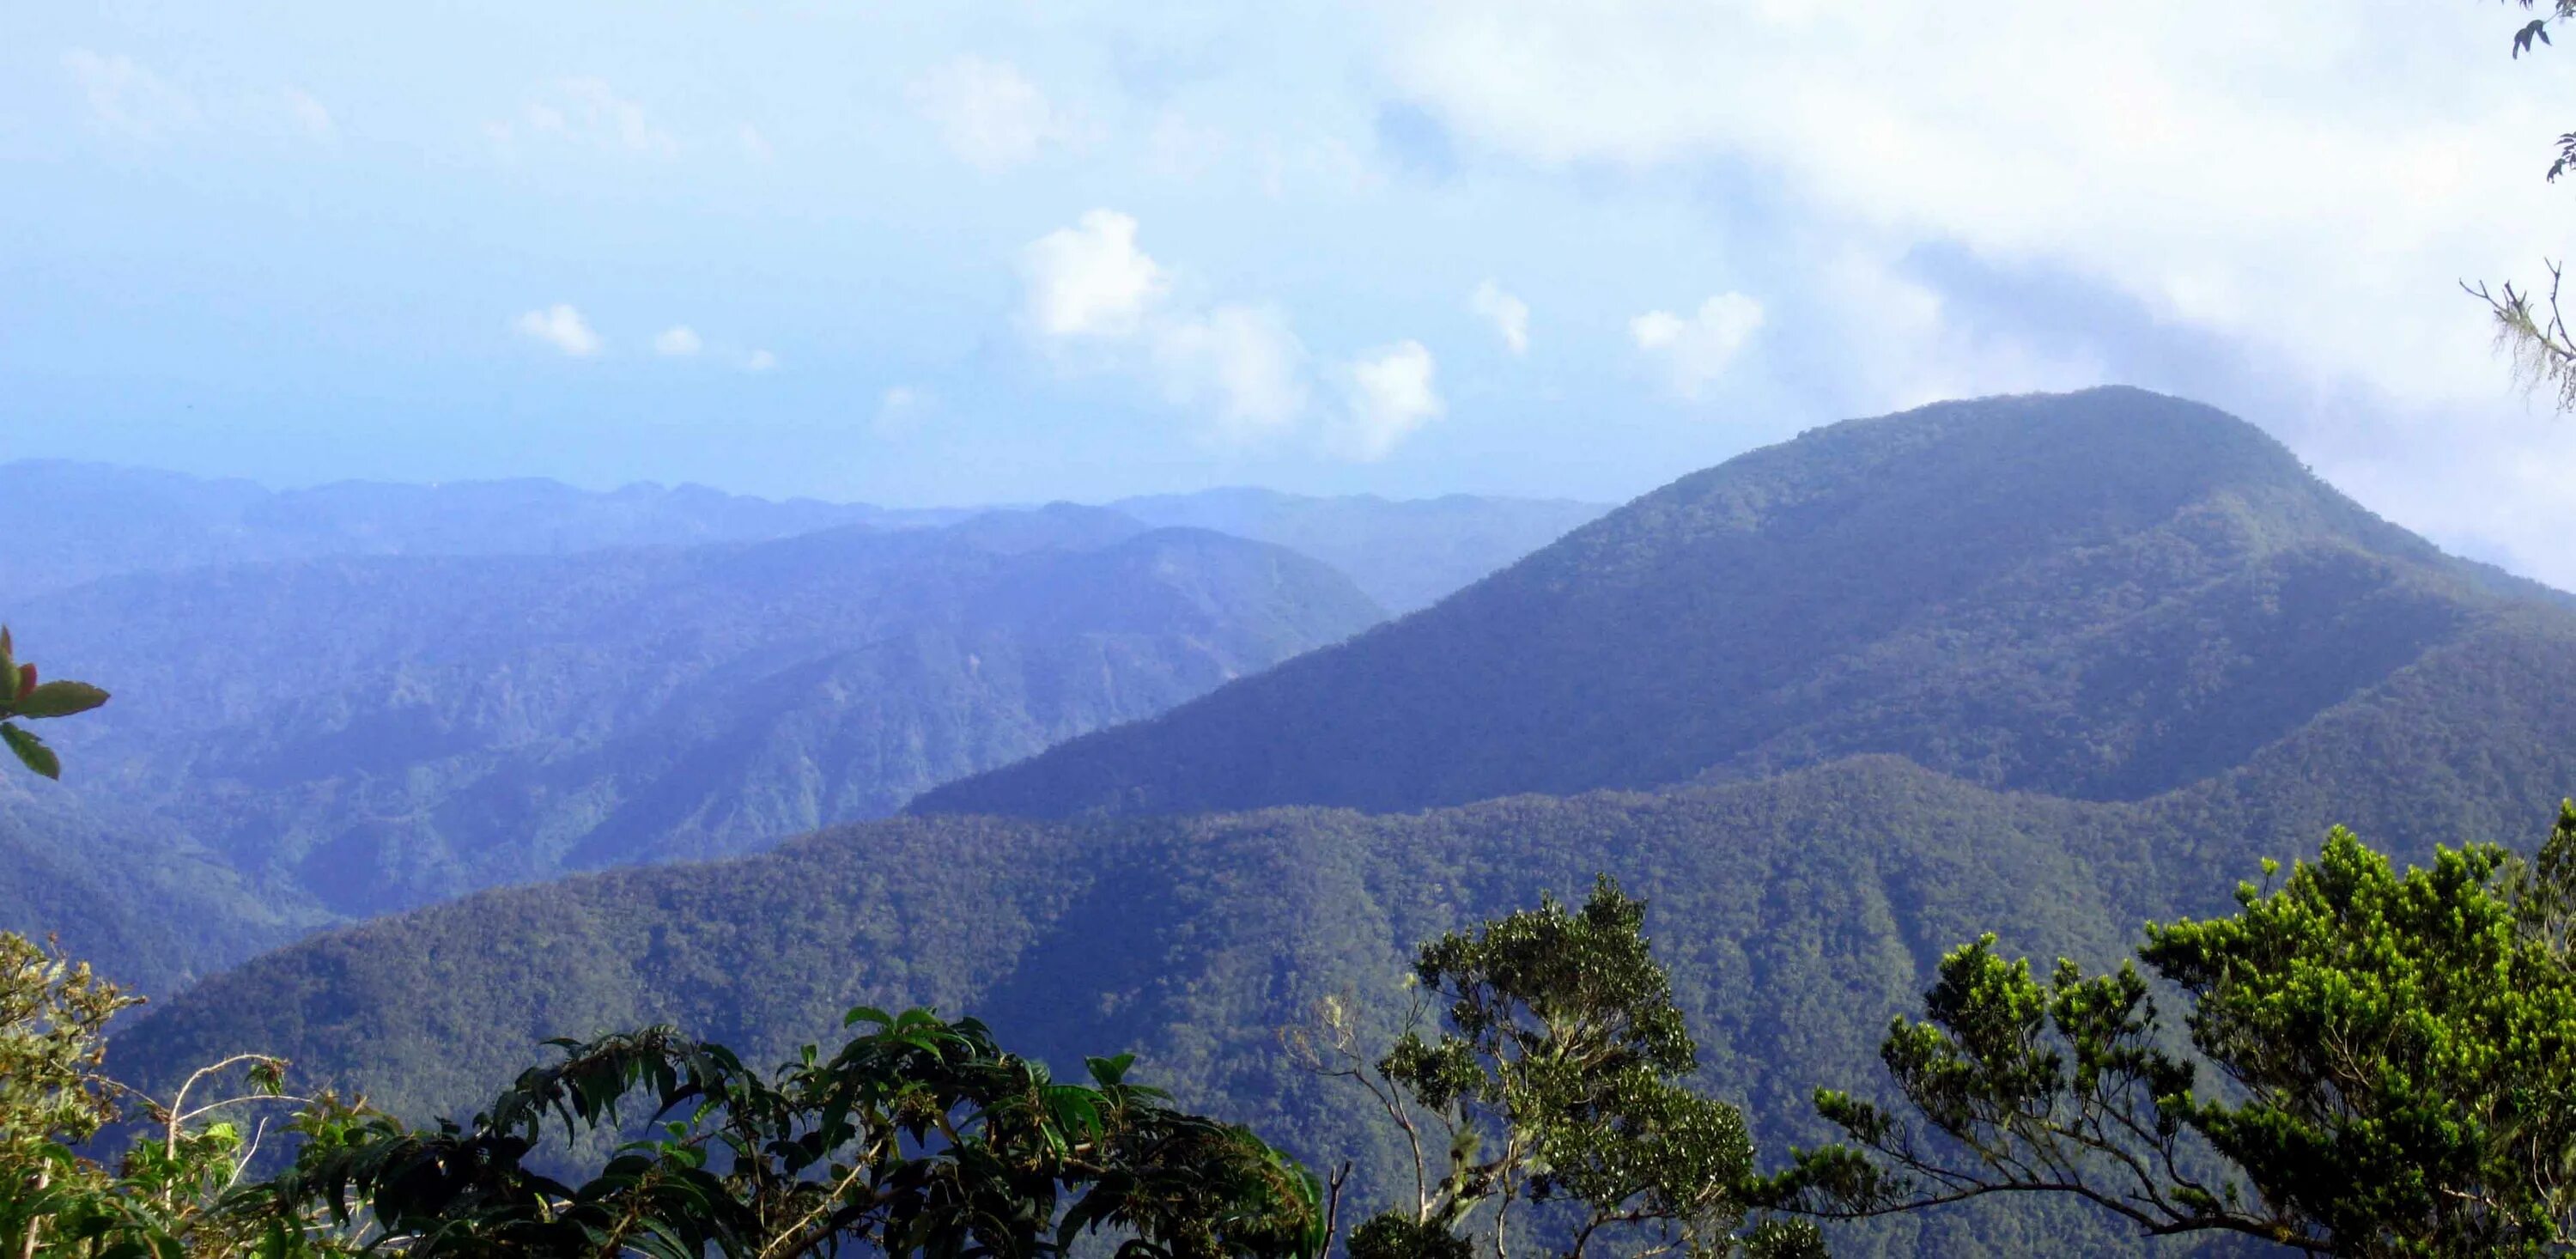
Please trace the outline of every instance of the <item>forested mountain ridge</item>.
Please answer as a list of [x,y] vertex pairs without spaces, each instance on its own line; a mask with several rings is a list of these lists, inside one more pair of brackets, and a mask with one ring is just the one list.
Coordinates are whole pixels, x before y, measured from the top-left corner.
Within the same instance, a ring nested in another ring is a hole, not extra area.
[[[2326,490],[2258,432],[2206,409],[2128,390],[1955,405],[1837,429],[1686,479],[1433,609],[1234,684],[1161,720],[1068,745],[1119,748],[1147,732],[1184,762],[1226,768],[1247,748],[1327,782],[1472,787],[1475,757],[1513,753],[1512,734],[1601,774],[1590,739],[1651,757],[1657,738],[1685,745],[1634,774],[1660,790],[1524,794],[1380,815],[1312,805],[1191,814],[1082,805],[1057,821],[931,812],[829,831],[738,861],[623,871],[489,894],[319,936],[183,993],[117,1043],[118,1062],[150,1081],[216,1052],[270,1051],[419,1113],[485,1094],[542,1038],[665,1019],[759,1055],[781,1053],[851,1003],[971,1011],[1042,1054],[1127,1044],[1189,1103],[1252,1122],[1309,1159],[1384,1158],[1393,1139],[1288,1061],[1271,1034],[1323,996],[1352,995],[1382,1033],[1404,1009],[1403,966],[1412,943],[1612,874],[1654,906],[1648,925],[1703,1049],[1702,1087],[1745,1104],[1766,1149],[1820,1138],[1809,1090],[1879,1080],[1874,1050],[1890,1016],[1913,1009],[1941,951],[1992,928],[2013,952],[2113,962],[2147,919],[2216,913],[2265,857],[2303,857],[2336,822],[2407,860],[2471,840],[2529,847],[2576,780],[2576,618],[2553,593],[2447,557]],[[2133,1245],[2098,1222],[1997,1206],[1836,1234],[1837,1253],[2095,1253]],[[1575,680],[1522,704],[1532,662],[1589,660]],[[1359,777],[1354,760],[1415,753],[1379,777]],[[1285,704],[1282,679],[1322,680],[1312,701]],[[1695,723],[1682,699],[1736,696]],[[2011,471],[1981,478],[1960,447]],[[1059,751],[986,783],[1065,760]]]
[[[2436,784],[2479,785],[2489,748],[2472,738],[2429,742],[2412,780],[2370,792],[2379,764],[2335,759],[2390,733],[2378,714],[2354,712],[2346,736],[2150,802],[2088,802],[1989,790],[1888,757],[1862,758],[1747,782],[1647,793],[1523,796],[1399,816],[1299,807],[1240,814],[1041,821],[984,817],[906,818],[839,828],[726,863],[629,869],[498,892],[316,936],[183,993],[115,1043],[110,1063],[155,1083],[216,1052],[260,1049],[418,1115],[481,1097],[519,1068],[537,1040],[667,1019],[767,1061],[857,1004],[969,1011],[1067,1069],[1089,1045],[1124,1044],[1185,1102],[1249,1123],[1308,1160],[1391,1168],[1395,1138],[1330,1083],[1302,1074],[1273,1036],[1327,996],[1353,998],[1375,1034],[1390,1036],[1409,999],[1403,981],[1412,943],[1609,874],[1650,900],[1649,930],[1702,1050],[1698,1087],[1743,1104],[1766,1151],[1821,1138],[1808,1098],[1817,1084],[1874,1086],[1877,1041],[1891,1015],[1912,1009],[1941,950],[1992,929],[2013,949],[2100,965],[2124,955],[2143,919],[2222,911],[2233,879],[2257,877],[2259,856],[2301,856],[2337,819],[2406,849],[2527,808],[2530,817],[2481,836],[2518,842],[2553,811],[2536,785],[2467,815],[2416,813]],[[1997,1203],[1836,1234],[1836,1254],[2118,1253],[2142,1247],[2103,1221]],[[2561,715],[2535,735],[2530,780],[2576,781],[2576,718]],[[2498,692],[2463,703],[2463,727],[2514,715],[2514,699]]]
[[2195,403],[2120,388],[1945,404],[1816,430],[1658,489],[1428,610],[1144,722],[1083,737],[1035,759],[928,792],[915,810],[1062,815],[1321,804],[1400,810],[1521,792],[1650,787],[1705,776],[1739,778],[1861,753],[1890,752],[1982,784],[2093,799],[2138,799],[2221,773],[2430,653],[2508,615],[2566,616],[2566,596],[2452,557],[2344,499],[2253,426]]
[[[49,663],[107,686],[119,700],[60,740],[77,769],[70,787],[35,784],[28,804],[0,797],[0,838],[30,864],[61,864],[93,832],[170,836],[106,863],[159,866],[164,848],[235,871],[253,921],[313,924],[595,866],[740,852],[832,822],[884,815],[929,783],[1018,758],[1095,725],[1141,716],[1376,622],[1383,612],[1334,570],[1279,547],[1198,530],[1150,528],[1118,513],[1061,506],[898,532],[845,528],[763,542],[598,551],[571,556],[346,557],[110,578],[12,606],[22,641],[59,644]],[[10,905],[9,928],[54,930],[123,977],[165,991],[179,976],[236,960],[263,929],[203,926],[203,947],[174,974],[162,949],[140,958],[89,935],[105,912],[55,905]]]

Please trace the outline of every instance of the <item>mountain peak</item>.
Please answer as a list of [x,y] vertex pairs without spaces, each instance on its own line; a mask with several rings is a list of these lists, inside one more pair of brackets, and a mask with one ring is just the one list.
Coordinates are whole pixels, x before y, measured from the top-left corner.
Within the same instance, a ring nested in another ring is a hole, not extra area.
[[2218,773],[2490,614],[2507,587],[2345,499],[2255,426],[2204,405],[2126,387],[1953,402],[1829,426],[1686,477],[1638,499],[1421,614],[1227,687],[1152,721],[1104,732],[924,796],[916,810],[1062,814],[1322,804],[1405,810],[1520,792],[1652,787],[1702,776],[1762,772],[1858,753],[1893,753],[1984,785],[2131,799]]

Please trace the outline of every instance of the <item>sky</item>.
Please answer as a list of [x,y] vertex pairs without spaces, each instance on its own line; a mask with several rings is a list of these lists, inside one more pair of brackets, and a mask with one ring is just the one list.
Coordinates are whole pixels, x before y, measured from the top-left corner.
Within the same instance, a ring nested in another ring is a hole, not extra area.
[[2477,0],[2171,0],[2153,5],[1423,0],[1388,5],[742,4],[22,4],[0,14],[0,458],[73,457],[293,484],[548,476],[595,488],[642,480],[906,505],[1082,499],[1249,483],[1311,493],[1503,493],[1616,501],[1813,426],[1951,397],[2130,383],[2212,402],[2263,426],[2363,504],[2460,552],[2576,588],[2576,425],[2517,388],[2462,280],[2531,282],[2576,245],[2576,190],[2540,178],[2576,111],[2576,47],[2509,57],[2518,10]]

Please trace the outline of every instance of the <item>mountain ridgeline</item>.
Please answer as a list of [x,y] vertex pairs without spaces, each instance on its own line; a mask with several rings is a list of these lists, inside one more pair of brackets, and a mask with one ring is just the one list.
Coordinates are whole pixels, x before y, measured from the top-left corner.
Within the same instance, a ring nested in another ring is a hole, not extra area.
[[928,784],[1024,756],[1085,729],[1142,716],[1375,622],[1381,611],[1336,571],[1278,547],[1196,530],[1153,530],[1113,512],[1065,507],[893,533],[847,528],[764,542],[534,556],[340,558],[114,578],[18,605],[22,634],[67,646],[59,662],[98,677],[121,698],[65,743],[83,769],[81,792],[182,826],[264,889],[356,916],[583,867],[738,852],[834,821],[885,815]]
[[644,485],[598,494],[542,480],[419,486],[344,484],[292,491],[92,465],[24,461],[3,468],[27,525],[0,560],[1,613],[54,666],[100,677],[120,700],[63,735],[75,766],[70,787],[0,780],[0,870],[0,928],[53,932],[121,978],[160,993],[320,925],[573,869],[748,851],[821,825],[888,814],[928,785],[1012,761],[1091,728],[1142,717],[1381,620],[1386,610],[1335,566],[1345,560],[1401,599],[1425,601],[1519,556],[1601,509],[1552,501],[1454,497],[1417,503],[1226,490],[1129,501],[1131,507],[915,512]]
[[[541,1039],[666,1019],[766,1058],[823,1033],[848,1004],[967,1010],[1066,1066],[1082,1047],[1124,1043],[1187,1103],[1251,1122],[1310,1160],[1361,1159],[1361,1202],[1385,1186],[1397,1138],[1281,1054],[1273,1033],[1325,997],[1351,996],[1381,1036],[1401,1019],[1411,944],[1612,874],[1651,904],[1648,928],[1702,1046],[1701,1086],[1744,1104],[1766,1149],[1825,1137],[1808,1103],[1813,1086],[1878,1086],[1877,1039],[1917,1001],[1943,949],[1991,928],[2009,949],[2103,965],[2126,952],[2143,920],[2219,912],[2263,858],[2307,856],[2335,822],[2406,859],[2476,839],[2529,848],[2576,782],[2576,614],[2563,595],[2442,554],[2335,494],[2257,430],[2206,408],[2129,389],[1948,404],[1824,429],[1660,489],[1430,609],[1216,688],[1201,699],[924,794],[906,817],[844,827],[724,863],[620,871],[498,892],[313,937],[183,993],[118,1042],[113,1062],[151,1083],[222,1052],[265,1050],[417,1114],[486,1096]],[[2084,1213],[1995,1202],[1836,1233],[1837,1254],[2107,1253],[2140,1245]]]
[[2138,799],[2220,773],[2440,648],[2565,605],[2561,596],[2444,554],[2336,494],[2258,429],[2206,407],[2125,388],[1951,404],[1818,430],[1659,489],[1423,613],[1229,686],[1184,707],[928,793],[915,809],[1057,817],[1096,812],[1183,812],[1304,803],[1405,810],[1529,791],[1559,793],[1755,775],[1851,755],[1888,752],[1983,785],[2100,800]]

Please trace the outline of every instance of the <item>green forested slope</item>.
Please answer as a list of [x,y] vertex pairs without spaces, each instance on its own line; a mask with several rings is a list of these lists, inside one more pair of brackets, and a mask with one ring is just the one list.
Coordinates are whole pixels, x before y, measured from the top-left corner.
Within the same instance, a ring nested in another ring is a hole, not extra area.
[[[117,701],[61,735],[75,802],[149,822],[231,869],[269,910],[293,919],[370,913],[578,868],[743,851],[832,822],[883,815],[928,784],[1016,759],[1085,729],[1146,715],[1374,622],[1381,611],[1337,572],[1282,548],[1195,530],[1153,530],[1115,513],[1065,507],[895,533],[843,529],[760,543],[511,557],[357,557],[119,577],[12,605],[21,642],[44,645],[49,665],[109,687]],[[75,842],[28,813],[19,822],[31,858]],[[128,979],[169,972],[111,948],[91,954]],[[0,926],[44,931],[69,921],[29,907],[0,916]],[[239,959],[238,949],[198,955],[190,970]]]
[[1407,999],[1398,979],[1412,944],[1441,930],[1581,888],[1602,868],[1655,898],[1650,925],[1705,1049],[1705,1084],[1748,1102],[1768,1141],[1815,1133],[1802,1117],[1806,1089],[1824,1078],[1866,1079],[1877,1025],[1914,1001],[1920,970],[1950,938],[1987,924],[2097,960],[2113,954],[2128,917],[2093,880],[2092,868],[2134,868],[2137,838],[2066,802],[1999,796],[1889,759],[1674,796],[1525,797],[1395,819],[1319,809],[1065,825],[983,819],[907,819],[840,829],[731,863],[624,871],[486,895],[311,939],[198,986],[118,1040],[112,1063],[152,1080],[220,1046],[268,1049],[413,1111],[463,1103],[507,1077],[542,1036],[667,1018],[767,1058],[829,1030],[847,1005],[924,1002],[981,1015],[1012,1041],[1060,1057],[1110,1044],[1138,1047],[1152,1077],[1317,1159],[1352,1150],[1381,1161],[1393,1152],[1358,1107],[1294,1071],[1272,1036],[1319,997],[1352,993],[1388,1027]]
[[[1650,927],[1703,1047],[1705,1085],[1744,1103],[1768,1149],[1821,1137],[1806,1108],[1817,1083],[1877,1085],[1876,1043],[1889,1015],[1912,1010],[1941,950],[1991,928],[2013,949],[2100,963],[2121,956],[2147,918],[2218,911],[2263,855],[2299,857],[2338,819],[2402,854],[2473,834],[2527,847],[2576,773],[2576,712],[2545,697],[2576,692],[2570,638],[2553,629],[2497,631],[2418,665],[2226,776],[2141,802],[2088,802],[1984,789],[1886,756],[1659,794],[1524,796],[1394,817],[1313,808],[1050,823],[973,817],[911,818],[844,828],[726,864],[627,871],[496,893],[318,937],[205,983],[119,1041],[115,1062],[149,1080],[233,1048],[274,1051],[417,1111],[469,1101],[524,1063],[536,1039],[664,1018],[768,1056],[826,1031],[845,1005],[925,1002],[978,1014],[1042,1053],[1130,1044],[1186,1101],[1250,1121],[1314,1159],[1358,1149],[1382,1166],[1392,1151],[1357,1106],[1296,1073],[1271,1035],[1322,996],[1348,992],[1385,1021],[1403,1008],[1402,965],[1412,942],[1613,875],[1654,903]],[[1996,1207],[1855,1233],[1846,1252],[1919,1242],[1923,1253],[2042,1253],[2114,1243],[2077,1218]]]
[[924,796],[917,810],[1062,816],[1094,811],[1180,811],[1307,803],[1406,809],[1517,792],[1653,786],[1711,773],[1742,777],[1859,753],[1892,752],[1976,782],[2095,799],[2139,799],[2225,770],[2418,658],[2515,608],[2565,608],[2557,595],[2451,558],[2345,500],[2252,426],[2201,406],[2130,389],[1962,402],[1827,428],[1676,481],[1421,614],[1229,687],[1153,720],[1097,734]]
[[64,948],[113,969],[120,978],[155,992],[173,992],[206,971],[290,941],[327,920],[322,913],[272,905],[222,860],[167,823],[110,801],[88,800],[50,783],[16,772],[0,777],[0,928],[59,935]]
[[[1199,702],[930,795],[912,817],[835,829],[738,861],[613,872],[485,895],[311,938],[182,994],[117,1043],[114,1062],[148,1082],[234,1050],[274,1051],[413,1112],[469,1103],[527,1061],[536,1040],[666,1018],[764,1057],[830,1031],[844,1006],[926,1003],[987,1018],[1010,1040],[1056,1056],[1128,1044],[1188,1103],[1246,1120],[1320,1162],[1354,1151],[1381,1171],[1392,1149],[1358,1106],[1294,1072],[1271,1035],[1321,996],[1351,993],[1387,1027],[1412,943],[1614,875],[1654,905],[1649,925],[1704,1051],[1704,1085],[1745,1104],[1767,1149],[1824,1136],[1807,1112],[1813,1085],[1877,1086],[1876,1045],[1890,1015],[1914,1009],[1942,949],[1992,928],[2012,950],[2112,961],[2149,919],[2218,911],[2264,856],[2301,857],[2337,822],[2407,860],[2474,838],[2528,848],[2576,784],[2576,622],[2562,596],[2447,557],[2340,498],[2250,427],[2191,404],[2122,390],[1952,405],[1827,430],[1676,483],[1428,611],[1225,687]],[[2129,1245],[2084,1217],[2003,1204],[1844,1233],[1841,1253],[2087,1253]],[[697,686],[705,726],[797,709],[792,698],[830,685],[801,678],[779,690]],[[632,798],[639,824],[699,815],[680,792]],[[815,676],[869,665],[835,656]]]

